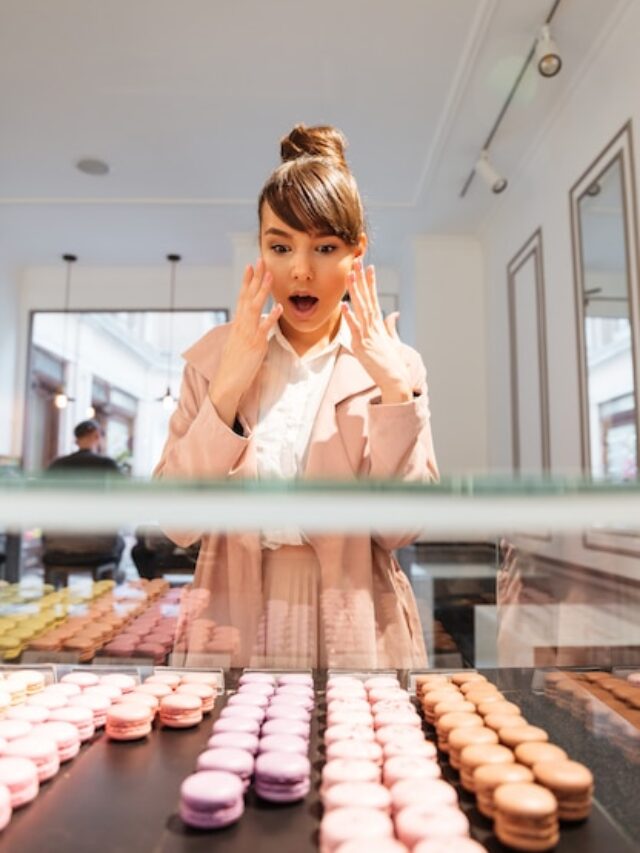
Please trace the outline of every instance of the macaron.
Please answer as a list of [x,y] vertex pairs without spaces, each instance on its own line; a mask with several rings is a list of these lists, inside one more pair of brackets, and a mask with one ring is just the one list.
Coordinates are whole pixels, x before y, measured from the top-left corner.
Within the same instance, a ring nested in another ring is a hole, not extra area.
[[188,672],[182,673],[181,678],[181,683],[196,683],[205,684],[217,690],[218,688],[218,678],[216,674],[212,672],[192,671]]
[[422,841],[414,847],[412,853],[486,853],[486,848],[478,842],[470,838],[444,838],[442,839],[434,839]]
[[208,714],[213,710],[216,696],[216,692],[214,688],[206,684],[195,682],[187,682],[177,687],[175,693],[178,695],[190,695],[197,696],[201,702],[203,714]]
[[171,689],[175,690],[182,681],[181,677],[178,673],[168,672],[166,673],[155,671],[154,674],[145,679],[144,683],[163,683],[168,685]]
[[309,673],[287,673],[280,675],[277,679],[277,686],[294,685],[302,685],[313,689],[314,684],[312,675]]
[[0,757],[0,788],[5,787],[9,792],[11,809],[16,809],[32,801],[37,795],[39,788],[38,774],[36,766],[31,760],[21,757]]
[[225,706],[220,713],[220,718],[244,718],[251,719],[261,724],[264,719],[265,713],[263,709],[255,705],[234,705],[232,706]]
[[429,804],[422,806],[411,806],[398,812],[395,817],[395,825],[398,838],[412,850],[423,840],[443,839],[465,837],[469,836],[469,821],[460,809],[453,807],[444,807],[434,812]]
[[266,710],[269,703],[269,698],[261,693],[237,693],[231,695],[228,700],[226,707],[232,707],[238,705],[245,705],[256,706]]
[[322,779],[321,794],[323,795],[332,785],[344,782],[368,782],[381,783],[381,769],[375,762],[353,759],[334,759],[325,764],[322,771]]
[[373,728],[369,726],[357,725],[341,724],[328,727],[325,731],[324,736],[324,742],[328,745],[336,741],[349,740],[355,740],[374,741],[375,737]]
[[552,793],[542,786],[532,783],[506,783],[497,787],[494,792],[494,809],[495,813],[494,830],[498,840],[508,847],[527,851],[531,850],[544,851],[555,847],[559,840],[559,830],[556,799]]
[[375,733],[376,741],[383,746],[392,743],[398,744],[401,743],[422,743],[425,739],[423,732],[419,729],[412,726],[401,726],[391,725],[377,729]]
[[5,719],[0,721],[0,737],[8,742],[17,738],[23,737],[28,735],[32,732],[34,724],[24,719]]
[[24,704],[23,705],[13,706],[7,709],[5,716],[5,720],[14,720],[25,721],[34,724],[45,722],[49,717],[50,713],[49,709],[38,706],[32,706]]
[[[260,726],[259,722],[253,719],[244,717],[220,717],[214,723],[212,729],[213,734],[224,732],[242,732],[258,736],[260,730]],[[190,697],[181,697],[185,699]]]
[[158,713],[160,722],[163,726],[174,728],[188,728],[199,724],[203,719],[202,703],[199,697],[186,694],[170,694],[161,699]]
[[310,711],[299,705],[287,703],[270,703],[266,710],[265,718],[268,720],[273,719],[299,720],[305,722],[310,722]]
[[488,764],[509,764],[515,762],[514,753],[505,746],[488,744],[473,744],[463,748],[460,754],[460,781],[465,790],[475,792],[474,772],[477,767]]
[[391,787],[390,792],[394,813],[413,806],[431,807],[433,811],[438,811],[442,808],[458,806],[458,798],[456,790],[452,785],[445,781],[437,778],[429,779],[420,779],[417,784],[415,778],[405,778],[397,782]]
[[50,712],[49,720],[53,722],[67,722],[76,726],[81,743],[90,740],[95,732],[94,716],[91,709],[80,706],[67,706],[62,708],[56,709]]
[[251,694],[264,696],[270,699],[274,694],[276,689],[272,683],[259,681],[261,682],[249,682],[239,686],[238,691],[238,695]]
[[60,693],[48,693],[46,690],[29,697],[26,701],[26,704],[31,706],[42,707],[49,710],[63,707],[67,705],[69,700],[68,697]]
[[540,727],[529,725],[523,726],[511,726],[498,730],[498,734],[500,742],[511,749],[515,749],[519,744],[531,742],[538,743],[548,742],[549,737],[546,731]]
[[320,825],[320,849],[325,853],[333,853],[350,841],[377,840],[381,838],[393,839],[393,825],[389,816],[379,809],[350,807],[333,809],[323,816]]
[[126,741],[137,740],[145,737],[151,732],[153,713],[149,707],[141,703],[126,702],[113,705],[107,712],[105,732],[109,739],[119,741]]
[[327,789],[322,800],[325,812],[338,808],[370,808],[382,811],[389,815],[391,811],[392,800],[391,793],[384,785],[377,783],[351,783],[347,782],[334,785]]
[[432,760],[437,758],[437,750],[435,745],[431,741],[423,740],[420,742],[412,741],[388,742],[383,747],[383,757],[386,760],[395,756],[406,755]]
[[460,686],[466,683],[488,682],[486,676],[474,671],[470,672],[457,672],[450,675],[450,680],[454,685]]
[[83,688],[99,684],[99,678],[95,673],[85,672],[79,670],[75,670],[64,675],[60,680],[63,683],[71,683]]
[[52,738],[30,735],[16,739],[8,743],[3,753],[4,757],[9,757],[27,759],[36,766],[39,784],[55,776],[59,769],[60,764],[57,745]]
[[543,743],[530,742],[518,745],[515,749],[515,757],[517,762],[523,764],[528,767],[532,767],[536,764],[542,762],[564,760],[568,759],[567,753],[561,748],[555,745],[547,743]]
[[78,706],[87,708],[92,711],[94,719],[94,725],[96,729],[104,727],[108,710],[111,706],[111,700],[102,695],[85,695],[84,693],[78,696],[73,696],[69,698],[69,706]]
[[244,811],[243,784],[237,775],[221,771],[201,771],[187,777],[183,782],[180,789],[180,797],[179,814],[184,823],[189,826],[201,829],[214,829],[227,826],[239,820]]
[[276,682],[275,676],[269,673],[257,671],[247,671],[241,675],[238,681],[238,685],[243,685],[251,682],[256,683],[261,682],[270,684],[275,686]]
[[383,762],[383,753],[381,745],[374,741],[354,740],[354,739],[349,740],[336,741],[326,746],[326,756],[327,760],[341,759],[353,759],[371,761],[381,766]]
[[306,756],[308,751],[308,742],[304,739],[295,735],[280,734],[262,735],[259,744],[258,753],[268,752],[280,752],[295,753]]
[[276,734],[290,734],[302,738],[308,742],[310,737],[310,727],[309,723],[303,721],[276,719],[265,721],[261,729],[261,734],[264,736]]
[[309,696],[305,694],[298,693],[290,694],[281,694],[277,692],[271,698],[269,707],[280,706],[300,706],[308,712],[311,712],[315,704],[313,696]]
[[32,736],[40,736],[51,739],[55,742],[57,747],[59,760],[61,764],[70,760],[76,756],[80,749],[80,740],[76,726],[70,723],[64,722],[47,722],[34,726],[32,732]]
[[12,814],[11,797],[10,791],[5,784],[0,784],[0,831],[4,829],[10,822]]
[[477,744],[498,744],[499,740],[499,736],[494,730],[487,727],[469,727],[454,729],[448,735],[449,758],[449,762],[454,769],[460,769],[460,754],[463,748],[470,745]]
[[542,785],[553,793],[558,803],[558,816],[561,821],[579,821],[587,818],[591,810],[594,782],[592,772],[584,765],[574,761],[564,761],[547,761],[539,763],[533,765],[533,774],[537,783]]
[[521,764],[513,763],[511,764],[502,764],[484,765],[476,768],[473,775],[477,806],[479,811],[488,818],[493,819],[494,815],[493,795],[495,790],[499,785],[509,783],[529,783],[534,782],[533,771]]
[[264,752],[256,757],[254,779],[254,788],[257,795],[270,802],[295,802],[305,797],[310,790],[310,763],[308,757],[290,752]]
[[234,774],[242,781],[244,790],[248,790],[254,767],[254,757],[245,750],[230,748],[214,748],[205,750],[198,756],[196,768],[198,772],[203,771],[222,771]]
[[133,691],[137,686],[137,682],[134,677],[123,673],[108,673],[100,677],[100,684],[109,686],[116,687],[123,693],[127,693]]
[[257,736],[252,734],[240,732],[222,732],[213,735],[207,740],[207,749],[224,748],[230,748],[241,749],[253,756],[258,752],[259,740]]
[[384,784],[390,787],[402,780],[411,779],[418,785],[422,784],[423,780],[437,779],[442,775],[438,761],[407,755],[400,755],[388,759],[384,762],[383,775]]

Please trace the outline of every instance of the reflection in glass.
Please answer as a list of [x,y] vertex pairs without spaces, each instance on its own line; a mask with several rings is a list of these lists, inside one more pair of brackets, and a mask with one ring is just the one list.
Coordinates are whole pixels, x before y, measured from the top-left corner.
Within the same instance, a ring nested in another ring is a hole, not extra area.
[[578,203],[581,238],[581,257],[587,380],[589,442],[591,474],[595,477],[619,480],[635,478],[637,473],[637,451],[636,402],[629,300],[629,277],[622,167],[621,158],[617,157],[608,168],[583,194]]

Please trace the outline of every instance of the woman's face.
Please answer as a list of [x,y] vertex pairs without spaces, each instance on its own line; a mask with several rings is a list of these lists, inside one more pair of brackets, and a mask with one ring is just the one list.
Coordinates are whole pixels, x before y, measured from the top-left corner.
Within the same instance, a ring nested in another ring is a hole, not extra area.
[[279,322],[283,332],[288,339],[307,346],[312,346],[327,336],[331,338],[337,328],[341,313],[340,304],[347,287],[347,276],[352,269],[355,258],[363,255],[366,245],[366,235],[362,234],[357,246],[351,246],[338,237],[294,230],[276,215],[266,202],[262,209],[260,241],[261,253],[267,269],[273,277],[271,289],[274,301],[282,304],[284,310]]

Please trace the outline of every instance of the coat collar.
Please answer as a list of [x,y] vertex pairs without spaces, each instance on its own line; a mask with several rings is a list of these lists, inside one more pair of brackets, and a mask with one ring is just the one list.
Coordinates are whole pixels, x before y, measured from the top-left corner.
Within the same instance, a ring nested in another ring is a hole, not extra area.
[[[355,356],[345,345],[339,347],[334,367],[320,408],[330,405],[334,407],[347,398],[375,387],[373,380]],[[223,345],[230,328],[229,323],[211,330],[182,354],[185,360],[197,370],[207,381],[211,381],[215,375]],[[239,408],[239,417],[250,430],[254,427],[258,416],[262,369],[241,401]]]

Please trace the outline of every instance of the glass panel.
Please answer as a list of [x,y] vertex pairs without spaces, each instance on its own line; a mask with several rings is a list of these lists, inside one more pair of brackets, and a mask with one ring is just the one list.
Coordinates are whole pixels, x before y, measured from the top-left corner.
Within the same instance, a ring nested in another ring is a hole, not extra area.
[[583,289],[591,472],[593,476],[620,480],[635,478],[637,473],[636,392],[634,373],[629,300],[629,273],[623,189],[622,161],[619,156],[581,197],[578,204],[581,232]]

